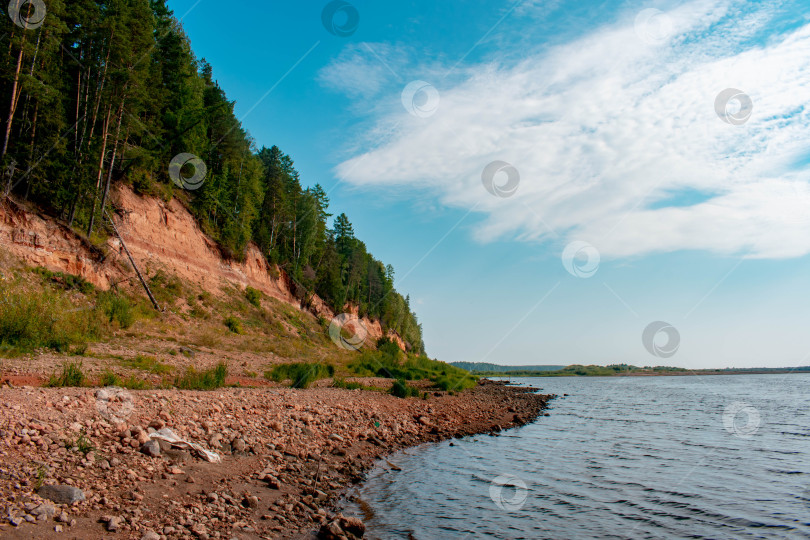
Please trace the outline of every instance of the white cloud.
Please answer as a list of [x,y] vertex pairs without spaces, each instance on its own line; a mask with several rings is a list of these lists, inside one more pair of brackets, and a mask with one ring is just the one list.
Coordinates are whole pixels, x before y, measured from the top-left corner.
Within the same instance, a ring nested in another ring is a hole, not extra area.
[[[482,242],[510,236],[529,241],[588,241],[606,257],[625,257],[660,251],[693,249],[774,258],[810,254],[810,169],[793,169],[798,157],[808,157],[810,137],[810,25],[756,42],[768,26],[773,5],[762,3],[741,12],[736,2],[691,2],[667,12],[672,31],[666,44],[652,46],[639,39],[631,12],[617,24],[597,29],[585,37],[529,57],[516,66],[483,65],[467,70],[468,79],[449,88],[437,83],[442,99],[438,113],[427,119],[413,117],[400,108],[377,113],[374,137],[386,134],[382,142],[338,166],[337,173],[343,179],[358,186],[417,186],[436,191],[444,204],[481,211],[488,215],[475,233]],[[494,159],[510,162],[522,173],[518,193],[507,199],[494,198],[481,186],[481,170]],[[714,110],[715,96],[728,87],[741,89],[753,99],[753,116],[742,126],[721,122]],[[677,196],[698,191],[710,197],[689,206]],[[375,67],[366,83],[378,93],[382,87]]]
[[399,76],[398,71],[407,60],[408,54],[402,47],[390,45],[385,43],[361,43],[348,45],[335,60],[321,70],[318,75],[318,80],[322,85],[344,93],[354,98],[368,99],[376,95],[393,80],[397,80]]

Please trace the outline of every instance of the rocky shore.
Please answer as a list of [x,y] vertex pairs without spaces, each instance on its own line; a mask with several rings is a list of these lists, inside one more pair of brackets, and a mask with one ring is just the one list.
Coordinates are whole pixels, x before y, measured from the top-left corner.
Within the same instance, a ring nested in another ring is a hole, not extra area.
[[[342,492],[361,479],[376,460],[407,446],[481,433],[493,433],[535,420],[553,397],[485,380],[478,386],[457,395],[435,392],[426,399],[401,399],[377,392],[323,388],[300,390],[281,388],[244,389],[231,388],[210,392],[168,390],[116,392],[87,388],[0,388],[0,538],[131,538],[152,540],[186,538],[350,538],[362,536],[364,527],[359,521],[332,513]],[[213,454],[210,461],[193,447],[169,443],[159,437],[168,430],[179,438]]]

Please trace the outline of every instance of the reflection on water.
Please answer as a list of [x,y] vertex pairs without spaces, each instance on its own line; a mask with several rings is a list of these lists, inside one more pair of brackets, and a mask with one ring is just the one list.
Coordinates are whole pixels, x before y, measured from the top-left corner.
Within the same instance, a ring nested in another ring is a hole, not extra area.
[[462,539],[481,538],[810,538],[810,374],[682,377],[570,378],[514,379],[518,382],[542,387],[543,393],[570,394],[552,402],[552,415],[498,437],[480,436],[407,450],[388,460],[403,470],[396,472],[383,463],[356,492],[366,509],[352,503],[345,510],[366,519],[368,538]]

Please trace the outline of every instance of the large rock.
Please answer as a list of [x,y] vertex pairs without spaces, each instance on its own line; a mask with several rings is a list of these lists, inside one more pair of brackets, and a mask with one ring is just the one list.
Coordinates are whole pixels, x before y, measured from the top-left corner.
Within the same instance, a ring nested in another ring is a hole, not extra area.
[[49,485],[47,486],[43,486],[37,490],[37,494],[41,497],[52,501],[58,504],[71,504],[85,500],[85,496],[82,490],[73,486],[61,485]]
[[149,440],[141,445],[141,452],[146,455],[152,457],[159,457],[161,454],[161,447],[159,442],[155,440]]

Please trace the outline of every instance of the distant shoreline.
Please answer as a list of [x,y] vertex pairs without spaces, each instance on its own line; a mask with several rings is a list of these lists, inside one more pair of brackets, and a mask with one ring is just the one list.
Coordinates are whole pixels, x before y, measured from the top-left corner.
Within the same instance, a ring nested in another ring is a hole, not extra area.
[[570,377],[658,377],[662,376],[731,375],[795,374],[810,373],[810,366],[800,368],[779,368],[714,370],[656,371],[641,371],[621,372],[612,374],[604,373],[585,373],[579,374],[571,372],[551,372],[547,371],[529,372],[519,372],[515,371],[503,372],[477,372],[473,374],[483,378],[497,377],[518,378]]

